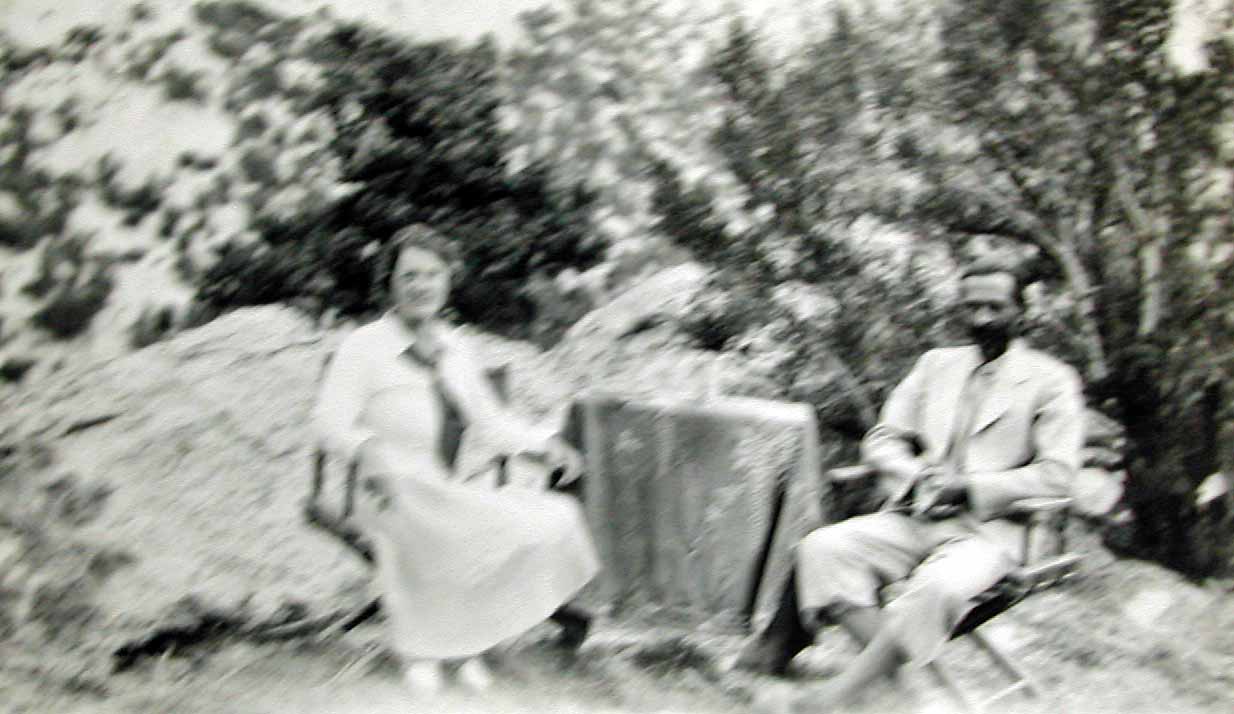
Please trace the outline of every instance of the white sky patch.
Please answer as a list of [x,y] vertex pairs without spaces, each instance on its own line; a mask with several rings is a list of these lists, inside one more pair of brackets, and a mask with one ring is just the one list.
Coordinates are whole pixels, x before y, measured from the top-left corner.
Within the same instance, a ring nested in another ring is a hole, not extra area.
[[229,146],[234,130],[234,121],[217,109],[192,102],[168,102],[157,89],[128,84],[114,87],[104,107],[92,112],[98,122],[70,132],[56,142],[31,156],[34,162],[55,174],[92,171],[102,157],[109,156],[120,162],[120,184],[130,187],[137,186],[151,176],[170,176],[179,157],[187,151],[204,156],[218,156]]
[[[379,25],[390,32],[422,39],[455,38],[470,42],[490,32],[505,47],[522,35],[518,20],[519,14],[546,6],[568,8],[570,0],[250,0],[284,15],[305,15],[325,9],[334,17]],[[114,28],[133,26],[127,13],[133,2],[97,0],[0,0],[0,28],[14,41],[30,47],[60,42],[68,31],[85,23]],[[708,12],[734,6],[772,39],[771,46],[787,48],[798,44],[803,34],[810,33],[827,21],[829,7],[840,1],[857,6],[867,3],[850,0],[667,0],[667,4],[677,3]],[[183,24],[196,0],[147,0],[143,3],[156,11],[153,25],[167,30]],[[871,0],[870,4],[881,10],[896,7],[909,0]]]
[[1170,60],[1177,69],[1185,74],[1201,72],[1207,70],[1209,66],[1204,44],[1214,39],[1225,27],[1231,9],[1229,0],[1176,0],[1173,10],[1173,21],[1170,36],[1167,42],[1167,53]]
[[[551,3],[540,0],[250,0],[255,4],[285,15],[307,15],[325,8],[333,17],[376,24],[391,32],[425,39],[454,38],[473,40],[490,31],[502,42],[517,35],[517,18],[520,13]],[[12,40],[27,46],[38,46],[60,42],[70,29],[85,24],[116,28],[128,24],[128,9],[135,3],[100,0],[0,0],[0,26]],[[168,28],[182,26],[190,14],[195,0],[146,0],[145,5],[155,11],[154,24]]]

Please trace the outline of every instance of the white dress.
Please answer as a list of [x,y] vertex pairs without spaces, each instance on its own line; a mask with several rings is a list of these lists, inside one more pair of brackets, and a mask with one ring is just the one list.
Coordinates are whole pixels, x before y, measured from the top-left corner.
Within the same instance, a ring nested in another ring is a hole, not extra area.
[[470,433],[493,450],[508,453],[539,448],[554,432],[530,425],[504,408],[467,345],[454,335],[446,335],[435,367],[403,355],[415,340],[394,316],[388,315],[353,332],[341,344],[324,379],[314,415],[318,431],[332,450],[349,459],[367,438],[378,439],[358,478],[357,521],[375,543],[378,581],[389,620],[392,647],[405,657],[441,659],[475,655],[538,624],[573,596],[598,572],[598,560],[578,502],[564,495],[513,487],[500,489],[458,482],[441,444],[450,404],[460,413]]

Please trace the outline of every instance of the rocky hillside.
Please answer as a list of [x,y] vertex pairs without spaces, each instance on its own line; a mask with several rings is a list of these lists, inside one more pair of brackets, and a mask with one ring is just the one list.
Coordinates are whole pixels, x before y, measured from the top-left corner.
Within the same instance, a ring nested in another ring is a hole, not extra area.
[[327,21],[270,23],[234,4],[205,3],[163,15],[140,3],[111,23],[78,25],[58,44],[32,48],[5,41],[6,70],[0,83],[4,114],[1,141],[5,175],[0,190],[1,312],[5,327],[0,357],[11,379],[33,362],[32,376],[48,372],[68,356],[113,356],[193,320],[186,312],[192,295],[191,277],[210,264],[222,241],[251,239],[262,216],[302,210],[347,191],[333,181],[332,167],[322,154],[333,130],[330,121],[295,103],[319,82],[314,65],[300,57]]

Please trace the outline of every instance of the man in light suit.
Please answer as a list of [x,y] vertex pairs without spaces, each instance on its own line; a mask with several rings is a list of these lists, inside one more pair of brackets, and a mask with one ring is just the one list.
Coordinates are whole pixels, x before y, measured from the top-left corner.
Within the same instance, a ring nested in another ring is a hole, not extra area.
[[[959,310],[974,344],[927,351],[890,395],[875,426],[862,441],[862,461],[875,469],[887,501],[881,511],[820,528],[804,538],[797,548],[795,573],[768,628],[740,654],[738,667],[781,675],[795,654],[812,643],[815,625],[837,622],[866,646],[851,664],[810,697],[810,708],[842,705],[876,677],[893,674],[901,663],[925,664],[935,658],[972,599],[1014,569],[1023,526],[1002,517],[1012,503],[1022,498],[1066,496],[1081,460],[1083,405],[1080,380],[1075,370],[1015,338],[1022,311],[1020,278],[1016,272],[998,263],[980,262],[963,271]],[[904,580],[904,592],[885,607],[879,607],[881,587]]]

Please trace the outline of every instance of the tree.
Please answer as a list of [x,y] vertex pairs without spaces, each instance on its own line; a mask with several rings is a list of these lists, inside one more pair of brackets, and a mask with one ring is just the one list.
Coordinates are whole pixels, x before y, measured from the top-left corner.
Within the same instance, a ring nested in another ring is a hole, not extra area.
[[[878,403],[921,350],[943,341],[947,326],[941,318],[942,293],[933,286],[932,271],[939,267],[937,251],[879,219],[870,206],[895,197],[897,186],[910,184],[911,175],[888,155],[869,148],[907,99],[890,88],[911,78],[911,58],[877,39],[880,32],[912,37],[913,22],[886,21],[861,30],[841,8],[829,33],[788,62],[779,65],[764,51],[756,34],[737,19],[710,61],[712,76],[719,86],[725,111],[711,142],[737,189],[721,196],[726,181],[713,181],[721,190],[684,180],[684,170],[668,161],[652,162],[657,185],[653,198],[659,229],[720,271],[691,326],[701,344],[731,350],[768,336],[783,347],[774,374],[780,396],[810,401],[817,407],[825,425],[854,437],[872,425]],[[727,219],[717,208],[736,197],[742,200],[744,215]]]
[[580,185],[562,184],[548,167],[538,162],[512,171],[506,163],[507,135],[500,127],[495,49],[485,42],[463,49],[445,42],[413,44],[355,25],[339,25],[305,51],[325,66],[325,88],[304,105],[328,110],[338,131],[332,147],[341,164],[340,181],[358,188],[334,204],[288,218],[269,219],[261,228],[261,241],[251,245],[232,245],[201,280],[200,295],[205,302],[219,307],[277,300],[311,300],[349,315],[370,312],[384,304],[386,287],[374,279],[384,244],[397,229],[414,222],[429,223],[457,241],[465,264],[457,277],[450,303],[462,319],[514,335],[527,336],[536,311],[525,287],[533,274],[553,275],[567,266],[587,267],[602,255],[604,244],[593,237],[590,224],[591,193]]
[[1229,284],[1230,194],[1212,190],[1222,167],[1219,127],[1229,123],[1234,84],[1234,49],[1225,41],[1208,46],[1209,68],[1188,75],[1170,65],[1167,46],[1173,9],[1169,0],[1105,0],[1094,2],[1043,3],[1038,0],[987,0],[956,5],[948,14],[942,36],[949,66],[950,114],[977,138],[979,164],[968,180],[938,181],[912,210],[956,232],[998,235],[1037,248],[1048,268],[1059,276],[1074,308],[1071,317],[1093,400],[1108,405],[1127,424],[1131,445],[1129,496],[1139,522],[1139,546],[1193,572],[1212,570],[1211,551],[1185,534],[1191,490],[1221,464],[1218,435],[1229,414],[1223,386],[1228,379],[1233,345],[1225,316],[1234,304]]
[[[1137,550],[1192,572],[1209,572],[1230,558],[1190,536],[1191,490],[1212,471],[1232,466],[1219,446],[1233,421],[1224,388],[1231,366],[1231,255],[1234,251],[1228,179],[1233,148],[1219,139],[1233,119],[1234,53],[1228,41],[1215,40],[1206,47],[1207,67],[1184,73],[1168,60],[1173,7],[1169,0],[972,0],[912,9],[897,18],[835,10],[830,30],[780,65],[760,53],[757,35],[738,23],[713,58],[714,75],[725,91],[727,116],[714,142],[747,195],[750,215],[768,214],[770,219],[743,230],[719,229],[696,188],[661,169],[657,203],[664,227],[675,234],[727,236],[725,244],[702,257],[744,272],[750,281],[803,282],[826,290],[846,307],[835,320],[814,320],[810,332],[878,402],[886,385],[903,373],[907,356],[892,349],[872,324],[888,314],[891,334],[908,336],[903,352],[914,354],[941,338],[925,327],[940,314],[927,287],[974,245],[994,246],[1028,259],[1037,277],[1035,339],[1083,371],[1092,403],[1126,423],[1130,440],[1128,499],[1137,516]],[[903,237],[899,253],[911,259],[879,263],[870,238],[889,230]],[[776,319],[774,311],[741,309],[755,321]],[[745,290],[757,300],[775,290]],[[762,260],[787,251],[787,261]]]

